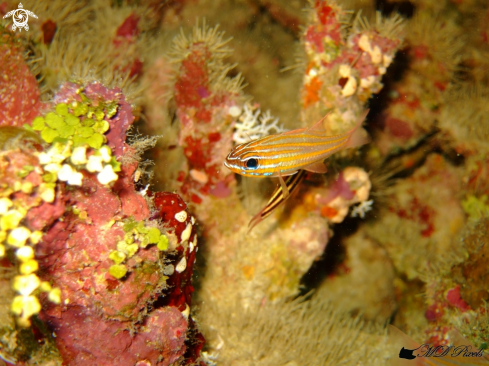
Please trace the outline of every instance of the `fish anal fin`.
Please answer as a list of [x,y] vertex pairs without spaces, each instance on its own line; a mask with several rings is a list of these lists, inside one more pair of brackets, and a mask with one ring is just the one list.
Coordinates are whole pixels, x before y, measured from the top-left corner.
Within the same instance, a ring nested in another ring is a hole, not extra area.
[[304,170],[314,173],[319,173],[323,174],[327,172],[327,168],[325,164],[321,161],[317,161],[302,168]]
[[266,207],[265,207],[253,217],[250,221],[248,225],[248,235],[252,230],[252,229],[264,219],[264,217],[262,217],[262,214]]

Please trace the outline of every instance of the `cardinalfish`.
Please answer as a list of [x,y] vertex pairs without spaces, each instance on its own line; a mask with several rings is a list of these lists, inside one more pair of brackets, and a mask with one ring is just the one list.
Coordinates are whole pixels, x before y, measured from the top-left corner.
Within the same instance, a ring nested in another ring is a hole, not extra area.
[[[300,171],[307,171],[317,173],[324,173],[328,170],[324,164],[324,160],[334,153],[344,149],[360,146],[370,141],[366,133],[360,126],[368,113],[368,109],[358,120],[354,128],[347,133],[331,136],[327,136],[322,125],[324,118],[310,128],[303,128],[268,136],[238,145],[230,152],[223,164],[232,171],[243,176],[259,178],[272,177],[278,177],[281,185],[281,194],[276,190],[268,204],[250,223],[251,228],[263,219],[288,198],[290,193],[295,189],[303,178],[304,174],[299,174],[300,179],[287,179],[286,183],[282,177],[296,174]],[[267,213],[263,218],[262,213]]]

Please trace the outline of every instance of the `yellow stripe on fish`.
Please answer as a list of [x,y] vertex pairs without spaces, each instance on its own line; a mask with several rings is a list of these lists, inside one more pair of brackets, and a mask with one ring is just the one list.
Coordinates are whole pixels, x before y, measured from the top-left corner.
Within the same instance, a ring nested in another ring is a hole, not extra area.
[[269,136],[236,146],[226,158],[224,165],[232,171],[241,175],[253,177],[271,177],[292,175],[303,169],[308,171],[325,173],[326,169],[322,162],[332,154],[341,150],[362,145],[369,141],[364,130],[360,126],[368,112],[367,110],[358,121],[354,129],[346,133],[332,136],[325,136],[323,131],[317,129],[317,125],[310,128],[303,128]]

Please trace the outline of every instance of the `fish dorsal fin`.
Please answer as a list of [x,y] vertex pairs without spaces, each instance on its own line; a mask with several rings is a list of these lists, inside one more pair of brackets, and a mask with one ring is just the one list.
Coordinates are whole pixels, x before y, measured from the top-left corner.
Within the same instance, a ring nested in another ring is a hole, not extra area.
[[318,161],[306,166],[307,167],[301,168],[304,170],[315,173],[321,173],[323,174],[327,172],[327,168],[323,162],[324,161]]
[[307,133],[325,133],[323,122],[328,115],[329,115],[332,110],[332,108],[328,110],[324,117],[317,122],[312,126],[308,128],[303,132]]
[[308,129],[306,128],[302,128],[300,129],[290,130],[282,133],[281,135],[283,135],[296,134],[305,132]]

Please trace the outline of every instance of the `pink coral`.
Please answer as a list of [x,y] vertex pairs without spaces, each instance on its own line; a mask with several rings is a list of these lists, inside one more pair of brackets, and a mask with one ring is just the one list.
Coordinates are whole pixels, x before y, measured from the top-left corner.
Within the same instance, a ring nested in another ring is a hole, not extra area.
[[[73,365],[90,363],[103,364],[115,362],[121,365],[132,365],[138,362],[148,362],[153,365],[168,365],[182,358],[186,352],[192,353],[197,360],[204,339],[198,332],[189,314],[192,290],[191,279],[197,243],[196,235],[192,225],[195,221],[178,195],[171,193],[155,193],[155,208],[151,208],[145,198],[135,190],[133,176],[138,164],[130,158],[122,167],[117,180],[111,187],[100,183],[95,174],[82,170],[83,184],[79,189],[58,182],[54,203],[44,203],[29,211],[26,220],[28,227],[47,230],[41,241],[36,247],[36,255],[41,271],[40,276],[61,291],[61,304],[50,303],[43,295],[43,308],[40,317],[56,335],[56,341],[62,357]],[[118,243],[126,237],[122,221],[127,219],[147,222],[165,232],[170,241],[172,253],[165,255],[155,244],[137,248],[135,253],[126,260],[127,274],[120,280],[108,273],[114,261],[108,255],[118,249]],[[134,119],[130,106],[119,89],[108,89],[96,82],[84,87],[84,93],[94,104],[116,102],[118,112],[112,117],[105,116],[111,128],[106,135],[108,145],[119,159],[128,154],[134,154],[133,149],[125,143],[126,132]],[[73,100],[80,101],[79,84],[65,83],[53,101],[71,105]],[[38,165],[19,155],[15,160],[22,165]],[[175,219],[175,213],[184,211],[186,219],[182,221]],[[37,180],[32,171],[28,176],[32,182]],[[188,337],[190,328],[192,336]]]
[[2,78],[0,78],[0,120],[2,125],[21,126],[26,123],[30,123],[35,116],[38,115],[42,104],[40,98],[40,91],[36,79],[32,74],[24,60],[21,48],[14,36],[7,32],[0,30],[0,37],[2,37],[0,44],[0,67],[2,70]]
[[179,58],[178,68],[174,82],[174,96],[178,117],[181,122],[181,129],[178,143],[183,147],[187,165],[182,171],[180,180],[182,184],[179,191],[193,203],[200,204],[205,196],[213,193],[217,197],[224,197],[229,195],[228,185],[233,181],[231,172],[222,168],[222,162],[232,146],[232,131],[234,124],[234,119],[228,110],[239,103],[241,96],[238,86],[239,78],[234,80],[234,88],[229,80],[225,83],[221,74],[227,70],[221,59],[229,52],[225,49],[217,51],[220,46],[215,45],[223,44],[222,35],[214,29],[208,29],[204,26],[202,31],[205,37],[194,34],[190,40],[182,39],[175,41],[175,57]]

